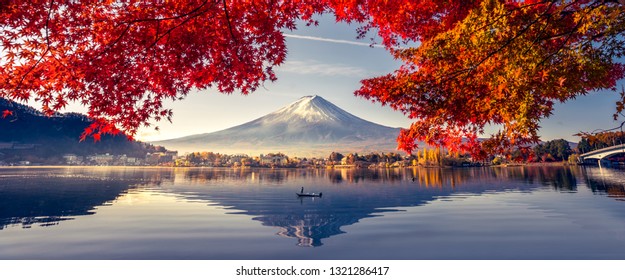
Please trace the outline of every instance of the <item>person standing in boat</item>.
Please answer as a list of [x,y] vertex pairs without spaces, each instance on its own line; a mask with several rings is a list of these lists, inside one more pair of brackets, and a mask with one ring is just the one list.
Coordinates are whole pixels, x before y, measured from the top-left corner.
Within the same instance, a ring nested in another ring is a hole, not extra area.
[[301,190],[300,194],[301,192],[303,195],[304,191],[304,187],[302,187]]

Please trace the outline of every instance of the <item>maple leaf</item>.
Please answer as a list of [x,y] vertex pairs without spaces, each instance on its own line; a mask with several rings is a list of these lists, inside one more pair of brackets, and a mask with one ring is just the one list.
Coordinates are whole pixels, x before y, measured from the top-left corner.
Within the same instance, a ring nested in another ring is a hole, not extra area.
[[564,77],[560,77],[560,79],[558,81],[558,85],[561,87],[563,87],[565,82],[566,82],[566,78]]
[[9,116],[13,115],[13,112],[7,109],[5,109],[2,113],[2,118],[5,118]]

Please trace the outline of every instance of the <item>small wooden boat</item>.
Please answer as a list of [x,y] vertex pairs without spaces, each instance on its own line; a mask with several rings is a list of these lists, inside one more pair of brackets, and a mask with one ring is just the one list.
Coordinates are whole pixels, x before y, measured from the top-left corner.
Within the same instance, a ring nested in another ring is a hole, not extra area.
[[300,193],[296,193],[297,196],[300,197],[321,197],[322,195],[322,193],[321,192],[317,194],[318,193],[304,193],[304,189],[302,186]]
[[320,193],[316,194],[318,193],[297,193],[295,194],[299,197],[321,197],[322,195],[321,191]]

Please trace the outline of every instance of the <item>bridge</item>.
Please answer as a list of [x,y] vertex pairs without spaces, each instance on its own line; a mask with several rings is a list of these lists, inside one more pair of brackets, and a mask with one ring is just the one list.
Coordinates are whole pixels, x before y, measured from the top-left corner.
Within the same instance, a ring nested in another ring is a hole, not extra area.
[[625,154],[625,144],[619,144],[621,145],[616,145],[600,149],[585,153],[580,155],[580,160],[583,161],[587,159],[596,159],[599,161],[609,156],[622,153]]

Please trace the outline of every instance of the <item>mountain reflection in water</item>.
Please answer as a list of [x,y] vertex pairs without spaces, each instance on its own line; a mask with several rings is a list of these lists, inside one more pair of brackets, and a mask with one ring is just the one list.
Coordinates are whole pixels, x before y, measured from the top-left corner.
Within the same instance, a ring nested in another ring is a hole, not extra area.
[[[311,169],[223,169],[201,168],[124,168],[102,169],[93,168],[21,169],[0,169],[0,230],[13,225],[29,228],[33,225],[50,226],[78,216],[93,215],[97,207],[114,203],[117,198],[131,190],[148,190],[174,194],[185,201],[222,205],[231,214],[250,216],[264,226],[277,228],[276,235],[296,239],[297,246],[310,247],[322,246],[325,239],[344,233],[343,227],[355,224],[363,219],[382,215],[386,212],[398,211],[402,208],[419,206],[443,199],[461,199],[465,197],[504,192],[531,192],[538,188],[550,188],[563,193],[576,192],[581,181],[597,194],[616,198],[622,200],[625,196],[623,171],[575,167],[514,167],[516,168],[412,169],[353,169],[333,170]],[[298,198],[295,194],[301,187],[310,192],[324,192],[323,198]]]
[[[485,193],[513,191],[529,192],[536,188],[547,186],[565,192],[575,191],[577,187],[575,177],[579,168],[542,167],[529,169],[519,168],[415,169],[359,169],[325,170],[261,170],[247,169],[231,170],[209,169],[200,170],[196,169],[180,171],[188,184],[180,184],[170,191],[183,194],[191,201],[209,201],[223,206],[230,210],[232,214],[241,214],[253,216],[253,220],[259,221],[265,226],[278,227],[278,236],[297,238],[297,246],[314,247],[323,245],[322,240],[345,232],[341,228],[358,222],[362,219],[380,215],[385,212],[400,211],[396,208],[419,206],[441,198],[475,196]],[[295,193],[303,186],[307,191],[324,193],[323,198],[296,198]],[[229,185],[213,184],[213,182],[229,182]],[[239,182],[234,184],[238,187],[234,191],[232,181]]]

